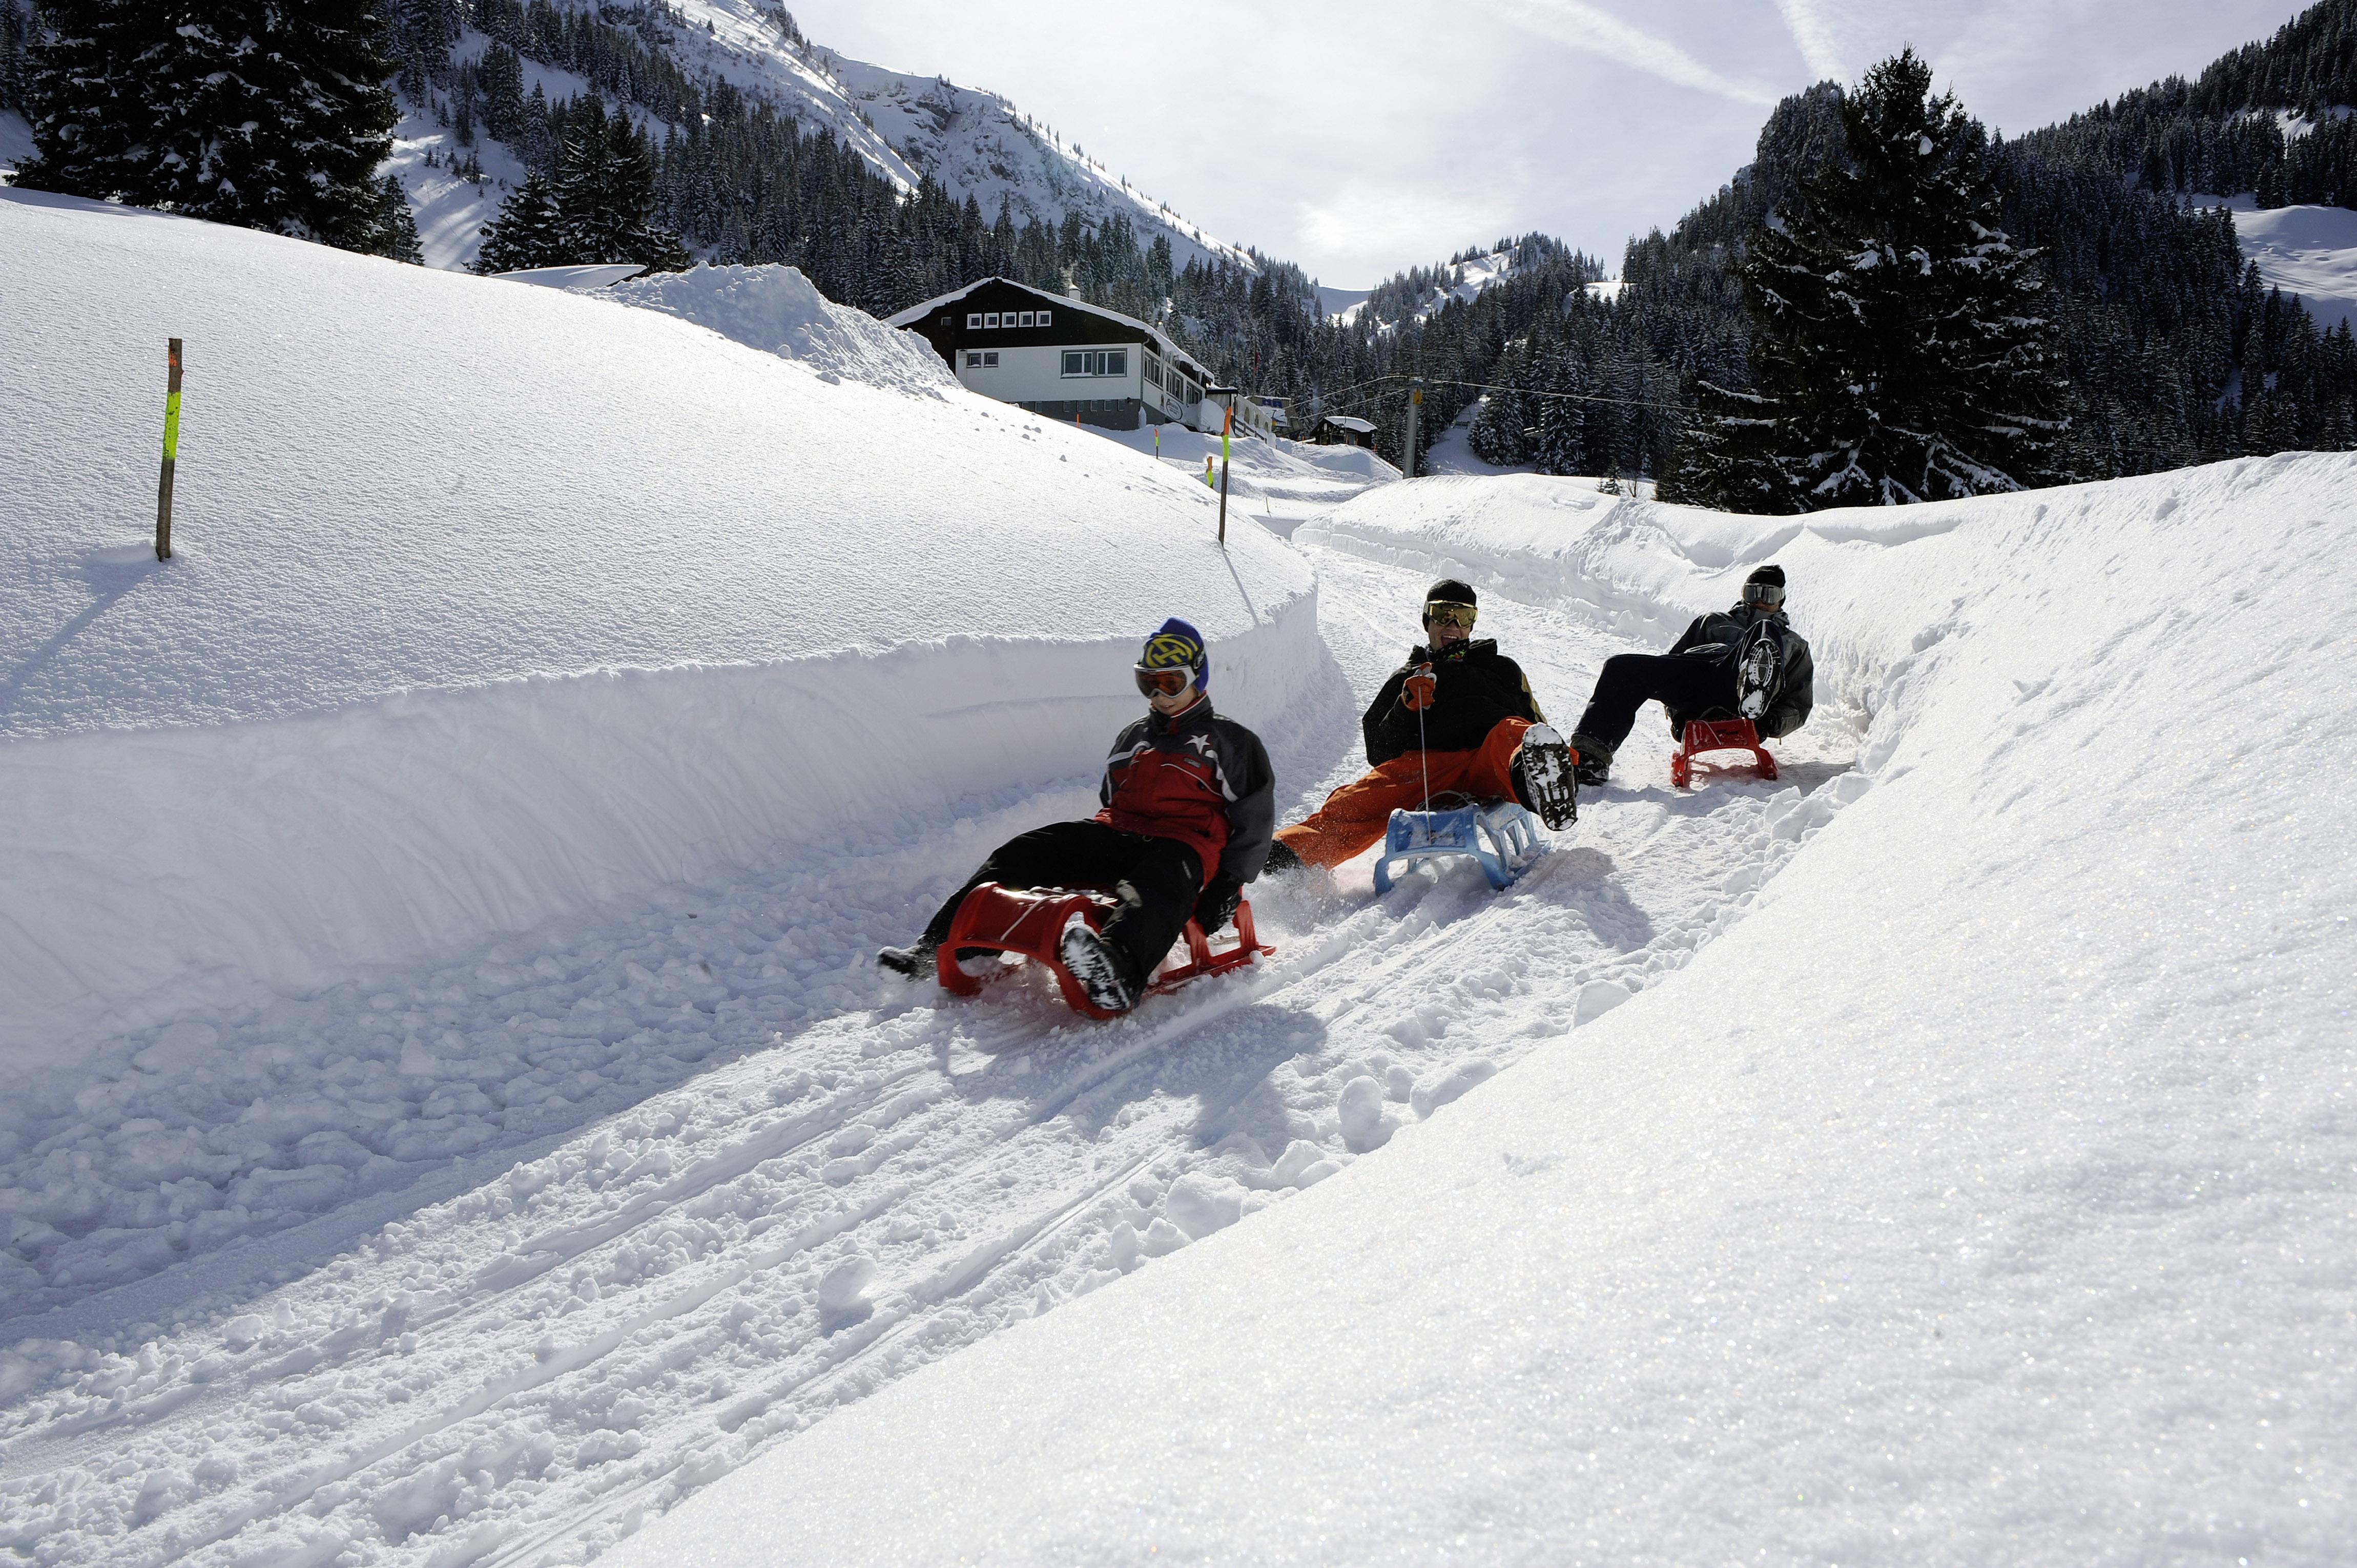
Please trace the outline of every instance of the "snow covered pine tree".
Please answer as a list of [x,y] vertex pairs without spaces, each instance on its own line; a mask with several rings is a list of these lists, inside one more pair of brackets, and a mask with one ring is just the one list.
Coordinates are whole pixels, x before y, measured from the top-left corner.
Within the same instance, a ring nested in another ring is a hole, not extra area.
[[2050,324],[2038,311],[2042,280],[2002,229],[1985,132],[1947,95],[1932,98],[1930,66],[1909,49],[1874,67],[1841,107],[1847,152],[1806,178],[1771,222],[1753,231],[1740,278],[1753,329],[1750,392],[1703,381],[1677,493],[1709,505],[1758,513],[1792,513],[1844,505],[1896,504],[2018,489],[2045,478],[2046,455],[2063,426]]
[[382,26],[373,5],[285,4],[277,0],[45,0],[41,14],[47,31],[33,46],[29,107],[37,156],[18,175],[23,187],[131,203],[382,254],[399,247],[403,235],[388,224],[387,188],[375,171],[391,150],[390,132],[396,120]]
[[553,178],[533,171],[502,206],[498,220],[485,226],[476,271],[491,274],[556,265],[633,263],[657,271],[683,269],[690,259],[675,236],[655,229],[651,222],[656,203],[656,170],[652,149],[626,112],[608,113],[593,94],[575,101]]

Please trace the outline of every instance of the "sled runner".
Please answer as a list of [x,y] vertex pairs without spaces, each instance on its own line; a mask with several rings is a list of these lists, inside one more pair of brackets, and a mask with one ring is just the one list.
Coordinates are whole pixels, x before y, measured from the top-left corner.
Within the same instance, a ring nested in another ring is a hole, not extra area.
[[1447,810],[1394,811],[1388,822],[1384,849],[1374,868],[1374,888],[1379,895],[1388,892],[1399,874],[1426,860],[1469,858],[1478,862],[1492,888],[1502,888],[1517,878],[1548,846],[1535,818],[1517,802],[1505,800]]
[[[1674,786],[1680,789],[1689,788],[1695,761],[1704,753],[1742,750],[1749,750],[1760,779],[1773,780],[1779,777],[1775,759],[1762,746],[1752,720],[1739,718],[1721,721],[1692,720],[1684,725],[1683,744],[1672,758],[1671,768]],[[1704,763],[1705,768],[1739,767],[1743,764]]]
[[[981,949],[1016,954],[1043,964],[1054,974],[1065,1001],[1078,1013],[1102,1021],[1121,1015],[1095,1006],[1060,958],[1060,938],[1071,914],[1080,913],[1093,929],[1116,904],[1110,896],[1089,890],[1018,890],[984,882],[965,897],[935,958],[941,986],[957,995],[972,995],[981,991],[985,979],[966,973],[955,958],[960,950]],[[1183,934],[1187,959],[1159,970],[1146,989],[1148,994],[1163,994],[1194,979],[1239,968],[1275,950],[1258,942],[1250,904],[1239,901],[1232,922],[1237,940],[1215,950],[1199,923],[1189,918]]]

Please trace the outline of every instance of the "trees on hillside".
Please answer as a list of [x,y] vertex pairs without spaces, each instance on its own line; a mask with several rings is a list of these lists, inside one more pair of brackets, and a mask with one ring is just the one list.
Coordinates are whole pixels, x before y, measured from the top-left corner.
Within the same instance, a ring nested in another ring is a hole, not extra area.
[[645,135],[623,112],[608,116],[595,98],[587,98],[572,113],[553,177],[533,172],[502,207],[499,219],[485,228],[478,271],[494,273],[562,264],[630,262],[657,271],[686,267],[688,258],[677,237],[651,226],[657,201],[655,161]]
[[37,154],[17,177],[25,187],[155,208],[373,252],[398,249],[378,170],[390,150],[396,109],[384,81],[391,70],[372,0],[43,0],[43,30],[30,46],[27,99]]
[[1805,177],[1772,222],[1757,232],[1739,271],[1752,332],[1749,388],[1699,384],[1700,411],[1671,493],[1736,510],[1792,512],[1841,505],[1893,504],[2015,489],[2047,478],[2048,456],[2062,426],[2051,329],[2041,307],[2043,281],[2003,231],[1985,135],[1949,96],[1932,96],[1930,67],[1910,49],[1875,67],[1842,105],[1845,147]]

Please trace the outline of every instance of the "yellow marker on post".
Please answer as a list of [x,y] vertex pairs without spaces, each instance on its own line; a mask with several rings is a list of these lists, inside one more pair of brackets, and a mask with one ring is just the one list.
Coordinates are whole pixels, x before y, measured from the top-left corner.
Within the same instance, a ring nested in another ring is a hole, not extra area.
[[176,338],[168,339],[167,396],[155,549],[159,561],[171,559],[171,512],[182,394],[182,340]]

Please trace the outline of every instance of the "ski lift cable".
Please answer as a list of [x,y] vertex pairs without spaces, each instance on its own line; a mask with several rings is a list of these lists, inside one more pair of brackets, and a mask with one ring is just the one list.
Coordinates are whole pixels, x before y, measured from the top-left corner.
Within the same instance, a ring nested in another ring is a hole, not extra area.
[[[1646,408],[1681,415],[1690,414],[1693,411],[1684,406],[1651,401],[1538,390],[1442,378],[1422,377],[1427,385],[1450,386],[1512,393],[1519,395]],[[1392,373],[1328,393],[1313,393],[1324,413],[1336,412],[1331,401],[1361,388],[1379,386],[1388,381],[1408,379],[1405,373]],[[1369,394],[1341,407],[1360,406],[1377,400],[1379,394]]]

